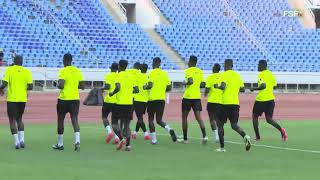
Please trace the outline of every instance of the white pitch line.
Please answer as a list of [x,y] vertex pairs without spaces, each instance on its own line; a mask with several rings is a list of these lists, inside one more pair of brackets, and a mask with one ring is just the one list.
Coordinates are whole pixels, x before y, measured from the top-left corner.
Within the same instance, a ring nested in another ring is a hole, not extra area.
[[[282,147],[270,145],[258,144],[252,144],[252,146],[257,147],[261,147],[271,149],[285,150],[289,151],[293,151],[309,153],[320,154],[320,151],[315,150],[301,149],[286,147]],[[244,143],[231,141],[224,141],[227,143],[240,145],[244,145]],[[82,127],[80,128],[87,129],[93,129],[100,130],[103,128],[87,127]],[[187,138],[197,140],[202,140],[201,138],[189,137]],[[157,135],[162,136],[168,136],[168,134],[157,133]]]

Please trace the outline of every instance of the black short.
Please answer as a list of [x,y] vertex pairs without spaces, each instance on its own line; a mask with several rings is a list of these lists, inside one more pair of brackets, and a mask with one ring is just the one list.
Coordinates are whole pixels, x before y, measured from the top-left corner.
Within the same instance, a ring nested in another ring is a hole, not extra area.
[[128,121],[132,120],[133,114],[133,105],[120,105],[116,104],[113,109],[112,116],[113,116],[112,121],[116,121],[116,124],[120,118],[121,121],[122,120]]
[[218,118],[221,123],[226,123],[227,121],[227,119],[229,119],[231,123],[237,123],[239,119],[239,115],[240,107],[239,105],[222,105],[222,109],[220,110],[222,110],[219,116],[219,118]]
[[207,109],[208,113],[212,113],[217,116],[219,115],[220,112],[221,114],[222,109],[222,105],[217,103],[207,103]]
[[187,99],[183,98],[182,103],[182,111],[190,111],[192,107],[193,111],[202,111],[202,107],[201,100],[199,99]]
[[163,116],[164,111],[165,107],[165,101],[163,100],[156,100],[152,101],[149,101],[147,104],[147,111],[149,116],[154,116],[154,114],[157,114],[159,116]]
[[112,112],[115,105],[114,103],[103,103],[102,110],[102,118],[107,118],[110,113]]
[[7,113],[9,118],[14,118],[21,117],[23,115],[25,108],[26,103],[24,102],[7,102]]
[[145,102],[134,101],[134,109],[137,116],[142,115],[144,115],[146,112],[147,107],[147,103]]
[[275,104],[274,100],[270,100],[272,101],[259,102],[261,101],[255,101],[255,103],[253,109],[253,114],[260,116],[261,116],[264,112],[266,116],[271,116],[272,118],[275,106]]
[[70,115],[77,116],[78,116],[80,104],[80,101],[78,100],[62,100],[58,99],[57,106],[57,111],[58,115],[64,115],[68,113],[70,113]]

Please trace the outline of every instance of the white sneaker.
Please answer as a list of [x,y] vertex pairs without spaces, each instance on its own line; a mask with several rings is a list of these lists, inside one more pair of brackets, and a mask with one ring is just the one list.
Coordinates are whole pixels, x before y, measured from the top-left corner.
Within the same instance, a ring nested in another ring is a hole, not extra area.
[[207,144],[208,140],[208,137],[207,136],[202,139],[202,144]]
[[178,144],[179,143],[188,144],[188,140],[181,139],[177,139]]
[[225,152],[227,151],[223,148],[219,148],[214,151],[218,152]]
[[249,151],[251,148],[251,142],[250,138],[251,140],[250,136],[246,135],[244,138],[245,143],[245,147],[246,151]]
[[152,139],[151,143],[152,145],[156,145],[157,143],[157,141],[153,141]]

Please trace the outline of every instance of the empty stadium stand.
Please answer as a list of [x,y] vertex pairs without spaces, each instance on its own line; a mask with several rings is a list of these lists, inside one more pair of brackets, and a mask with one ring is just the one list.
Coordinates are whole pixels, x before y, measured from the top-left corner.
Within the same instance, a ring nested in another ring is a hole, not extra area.
[[191,54],[199,55],[200,65],[203,69],[211,70],[211,65],[216,62],[222,63],[225,58],[233,58],[236,63],[235,69],[242,71],[256,71],[256,62],[263,57],[269,59],[270,68],[275,71],[302,72],[319,72],[320,65],[318,58],[320,54],[319,50],[320,42],[314,40],[320,39],[320,32],[313,30],[306,30],[300,24],[297,18],[283,17],[283,11],[291,9],[286,1],[280,0],[261,0],[257,1],[237,0],[154,0],[155,3],[172,24],[168,26],[164,25],[157,26],[157,30],[163,37],[182,57],[186,58]]
[[0,48],[4,49],[5,53],[5,59],[10,60],[10,50],[14,49],[17,54],[22,54],[25,59],[25,65],[29,67],[62,67],[61,59],[64,53],[69,52],[74,55],[74,65],[83,68],[107,68],[113,62],[122,59],[127,59],[131,64],[136,61],[145,62],[150,65],[153,57],[158,56],[164,60],[163,69],[177,69],[176,64],[172,63],[149,38],[137,24],[116,24],[111,18],[108,13],[101,4],[99,0],[66,0],[58,6],[46,0],[39,1],[27,0],[0,0]]

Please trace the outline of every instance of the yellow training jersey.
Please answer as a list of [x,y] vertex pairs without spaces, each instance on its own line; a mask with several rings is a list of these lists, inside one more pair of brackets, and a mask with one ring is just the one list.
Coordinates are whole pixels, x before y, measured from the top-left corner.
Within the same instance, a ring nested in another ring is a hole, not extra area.
[[78,87],[80,81],[83,81],[83,76],[81,70],[73,66],[68,66],[61,69],[60,70],[58,74],[58,79],[60,80],[64,80],[65,82],[64,87],[65,88],[60,91],[59,99],[62,100],[80,100]]
[[104,100],[105,103],[116,103],[116,96],[109,97],[109,93],[114,91],[115,87],[115,83],[116,79],[118,73],[116,72],[111,72],[107,74],[106,73],[105,80],[105,84],[110,84],[110,89],[105,91],[105,95]]
[[142,102],[147,102],[148,100],[148,90],[144,90],[143,87],[143,86],[148,84],[148,75],[144,73],[140,73],[137,77],[137,81],[136,81],[139,88],[139,93],[135,94],[134,99],[135,101]]
[[[126,71],[132,76],[134,81],[136,81],[135,83],[137,84],[137,80],[139,75],[141,74],[141,70],[137,69],[127,69]],[[137,94],[132,95],[134,96],[134,99]]]
[[120,91],[115,95],[116,97],[116,104],[121,105],[132,105],[133,103],[133,90],[135,86],[137,86],[132,75],[127,71],[122,71],[118,73],[118,74],[115,82],[120,84]]
[[229,71],[225,71],[222,75],[222,82],[225,82],[226,84],[226,88],[223,92],[222,97],[222,104],[225,105],[239,105],[239,91],[241,87],[244,87],[244,83],[240,75],[236,72],[232,70],[227,70]]
[[262,83],[265,83],[266,84],[266,88],[262,90],[259,91],[257,97],[256,96],[256,101],[268,101],[276,99],[273,93],[273,87],[277,85],[276,80],[272,72],[268,70],[263,70],[265,71],[259,72],[258,77],[258,83],[259,87]]
[[153,86],[149,92],[149,101],[160,100],[165,100],[166,96],[166,89],[168,85],[171,85],[171,81],[170,80],[167,72],[159,68],[155,68],[157,69],[153,69],[149,74],[149,82],[153,82]]
[[208,102],[210,103],[214,103],[221,104],[222,102],[222,95],[223,91],[217,88],[214,88],[215,83],[216,84],[219,86],[221,85],[222,75],[222,73],[216,73],[209,75],[206,80],[206,88],[209,88],[210,90],[208,97]]
[[205,81],[204,80],[203,73],[201,69],[196,67],[192,67],[185,70],[185,78],[187,82],[189,78],[192,78],[193,80],[193,84],[191,85],[187,85],[184,93],[183,98],[188,99],[200,99],[201,97],[200,84]]
[[10,102],[27,102],[27,90],[28,84],[32,84],[32,75],[30,71],[28,69],[21,66],[14,65],[9,67],[5,70],[4,76],[2,80],[7,82],[8,84],[8,88],[7,101]]

